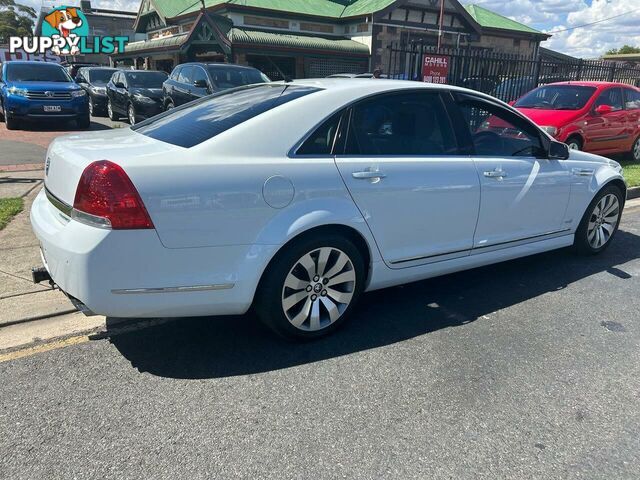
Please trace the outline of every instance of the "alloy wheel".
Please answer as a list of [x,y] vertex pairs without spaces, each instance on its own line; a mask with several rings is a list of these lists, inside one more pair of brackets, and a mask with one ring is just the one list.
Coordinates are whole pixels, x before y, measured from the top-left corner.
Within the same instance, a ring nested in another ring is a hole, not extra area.
[[89,114],[92,116],[94,116],[94,103],[92,99],[90,99],[89,102]]
[[580,150],[580,145],[577,141],[573,140],[568,143],[568,145],[569,149],[574,150]]
[[620,213],[620,204],[616,195],[610,193],[602,197],[595,207],[591,214],[587,230],[587,239],[591,247],[595,249],[600,249],[608,242],[615,231]]
[[130,125],[135,125],[136,121],[135,111],[133,106],[131,104],[128,109],[128,116]]
[[113,119],[113,111],[111,101],[109,100],[107,104],[107,112],[110,119]]
[[635,141],[632,152],[633,158],[636,161],[640,162],[640,137]]
[[353,298],[356,284],[356,272],[352,261],[346,253],[334,247],[323,247],[309,252],[301,257],[294,265],[286,277],[282,292],[282,308],[288,320],[294,327],[306,331],[316,331],[326,328],[338,320],[348,307]]

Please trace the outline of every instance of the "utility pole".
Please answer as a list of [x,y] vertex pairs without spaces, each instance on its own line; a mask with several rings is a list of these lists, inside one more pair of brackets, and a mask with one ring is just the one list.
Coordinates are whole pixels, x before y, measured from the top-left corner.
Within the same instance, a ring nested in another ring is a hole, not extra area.
[[441,0],[440,9],[439,25],[438,36],[438,43],[437,47],[439,52],[441,48],[442,44],[443,28],[444,12],[444,8],[445,0]]

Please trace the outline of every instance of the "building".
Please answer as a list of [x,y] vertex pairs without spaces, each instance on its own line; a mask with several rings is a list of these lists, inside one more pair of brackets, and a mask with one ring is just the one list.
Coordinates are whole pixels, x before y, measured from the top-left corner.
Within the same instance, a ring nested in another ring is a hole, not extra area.
[[123,51],[112,56],[113,63],[169,71],[177,64],[187,61],[224,61],[254,66],[276,80],[285,76],[293,78],[320,77],[343,72],[359,73],[381,67],[384,71],[389,61],[391,45],[401,46],[417,40],[426,45],[437,45],[442,23],[441,44],[446,47],[462,47],[497,51],[533,57],[537,54],[540,41],[547,39],[548,35],[474,5],[464,7],[456,0],[444,0],[444,13],[440,19],[441,0],[200,0],[142,0],[134,27],[137,34],[146,34],[146,40],[128,44]]
[[[146,35],[136,34],[134,26],[137,16],[137,12],[118,11],[99,8],[93,8],[90,0],[81,0],[79,4],[80,9],[87,19],[89,26],[89,34],[88,41],[90,45],[94,36],[120,36],[129,37],[130,41],[134,41],[144,39]],[[81,55],[67,56],[66,61],[70,61],[82,63],[94,63],[106,65],[110,63],[108,55],[100,54],[90,54],[88,55]],[[54,6],[59,6],[58,2],[43,1],[36,23],[34,34],[39,36],[42,31],[42,25],[44,18]],[[75,2],[67,2],[72,5]]]

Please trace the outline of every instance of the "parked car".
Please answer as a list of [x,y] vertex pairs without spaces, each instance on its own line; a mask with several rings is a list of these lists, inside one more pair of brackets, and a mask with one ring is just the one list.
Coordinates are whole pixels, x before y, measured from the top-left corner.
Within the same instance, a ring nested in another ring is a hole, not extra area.
[[106,113],[107,99],[106,86],[114,73],[118,71],[117,69],[100,67],[83,67],[78,70],[75,80],[87,93],[89,100],[89,111],[92,116],[101,116]]
[[102,66],[96,63],[78,62],[65,62],[61,64],[67,71],[71,77],[75,79],[76,75],[80,68],[87,67],[97,67]]
[[572,149],[582,150],[600,154],[630,153],[633,159],[640,162],[640,89],[625,84],[604,82],[561,82],[540,87],[530,92],[518,100],[514,105],[520,111],[543,128],[548,133],[559,141],[567,143]]
[[164,105],[167,110],[218,91],[245,85],[269,82],[270,80],[267,76],[255,68],[237,65],[218,63],[185,63],[175,67],[167,80],[163,84]]
[[106,87],[107,97],[107,115],[112,120],[117,120],[122,116],[126,116],[130,124],[134,125],[137,121],[152,117],[163,111],[162,98],[162,84],[167,78],[167,73],[158,71],[134,70],[120,71],[113,74]]
[[[627,190],[618,162],[571,149],[552,139],[518,111],[487,95],[457,87],[414,82],[325,79],[261,84],[222,92],[166,112],[132,128],[57,138],[48,149],[45,186],[32,205],[31,220],[49,276],[82,310],[117,317],[153,317],[244,314],[253,304],[258,315],[279,334],[296,338],[313,338],[333,331],[353,312],[361,293],[568,246],[588,254],[600,253],[611,244],[619,224]],[[483,111],[511,126],[507,132],[478,129],[467,120],[473,111]]]
[[57,64],[31,61],[8,61],[0,65],[0,111],[5,122],[7,129],[12,130],[18,128],[20,121],[27,120],[36,122],[43,121],[75,120],[78,127],[83,129],[90,127],[90,119],[86,92],[75,83],[63,67]]

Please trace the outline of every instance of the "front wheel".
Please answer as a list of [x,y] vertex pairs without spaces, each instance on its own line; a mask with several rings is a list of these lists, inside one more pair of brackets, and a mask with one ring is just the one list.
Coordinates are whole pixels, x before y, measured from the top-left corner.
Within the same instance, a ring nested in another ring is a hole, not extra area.
[[631,159],[636,162],[640,162],[640,135],[635,141],[632,147],[631,154]]
[[320,238],[309,238],[294,243],[276,257],[263,276],[256,297],[255,305],[257,314],[263,322],[277,333],[285,337],[300,340],[312,339],[328,334],[340,326],[350,315],[364,287],[365,277],[365,268],[362,255],[354,244],[348,239],[338,235],[327,235]]
[[601,190],[595,197],[587,209],[575,234],[574,247],[578,252],[585,254],[597,254],[605,250],[609,245],[618,229],[621,217],[624,200],[622,192],[618,187],[611,185]]
[[114,112],[111,100],[109,99],[107,103],[107,113],[110,120],[115,121],[119,119],[118,115]]
[[566,143],[571,150],[582,150],[583,146],[582,142],[580,138],[575,136],[569,138]]
[[131,126],[135,125],[136,121],[136,112],[134,107],[133,104],[129,104],[127,112],[128,112],[128,120]]

